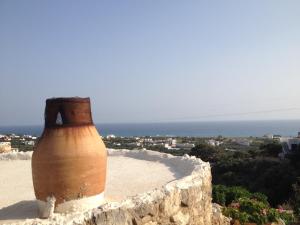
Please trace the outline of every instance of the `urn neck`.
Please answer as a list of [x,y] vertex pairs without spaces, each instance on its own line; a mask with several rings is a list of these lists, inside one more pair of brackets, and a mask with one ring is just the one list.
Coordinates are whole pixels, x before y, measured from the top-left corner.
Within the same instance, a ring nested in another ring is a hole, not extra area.
[[87,125],[93,125],[92,117],[91,113],[90,98],[83,98],[75,97],[73,98],[54,98],[46,100],[45,117],[45,128],[58,127],[74,126]]

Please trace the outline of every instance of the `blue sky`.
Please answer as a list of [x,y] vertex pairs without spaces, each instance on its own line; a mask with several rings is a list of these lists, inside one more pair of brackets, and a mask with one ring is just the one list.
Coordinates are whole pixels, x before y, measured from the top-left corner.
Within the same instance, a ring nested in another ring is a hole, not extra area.
[[244,1],[234,0],[220,1],[156,1],[152,0],[134,1],[21,1],[1,0],[0,5],[0,125],[43,124],[44,99],[51,97],[70,96],[91,97],[94,122],[146,122],[206,120],[292,119],[300,119],[300,28],[300,0],[258,0]]

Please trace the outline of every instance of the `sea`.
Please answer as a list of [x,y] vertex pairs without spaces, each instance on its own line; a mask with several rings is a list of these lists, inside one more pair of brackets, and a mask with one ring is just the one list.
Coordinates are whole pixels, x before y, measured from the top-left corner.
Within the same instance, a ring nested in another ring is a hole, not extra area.
[[[267,134],[277,134],[283,136],[297,136],[300,129],[300,120],[261,120],[259,121],[223,121],[183,122],[161,123],[106,123],[96,124],[97,129],[102,136],[104,136],[112,134],[118,136],[130,137],[133,136],[179,136],[202,137],[212,137],[220,135],[226,137],[261,137]],[[33,126],[0,126],[0,134],[28,134],[38,136],[40,136],[43,130],[43,125],[37,125]]]

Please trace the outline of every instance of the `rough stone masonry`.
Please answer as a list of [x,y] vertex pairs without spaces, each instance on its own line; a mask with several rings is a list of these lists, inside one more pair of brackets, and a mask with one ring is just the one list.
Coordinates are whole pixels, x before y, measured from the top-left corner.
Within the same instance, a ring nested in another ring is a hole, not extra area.
[[141,194],[132,198],[119,203],[109,203],[93,211],[92,217],[84,222],[87,224],[125,225],[185,225],[189,224],[196,225],[222,225],[230,224],[230,220],[222,215],[220,207],[212,203],[212,194],[211,171],[210,164],[194,157],[190,157],[187,155],[180,157],[149,151],[130,151],[126,150],[120,151],[111,150],[109,154],[123,154],[126,156],[148,160],[159,160],[174,165],[184,173],[190,172],[190,174],[181,179],[169,183],[162,188],[154,190],[150,192]]
[[[175,169],[182,174],[181,178],[176,179],[157,189],[131,197],[119,202],[109,202],[95,209],[84,211],[77,211],[67,214],[54,213],[52,217],[48,219],[33,219],[18,221],[18,224],[33,224],[52,225],[56,224],[97,225],[176,225],[230,225],[230,220],[222,215],[220,206],[212,203],[212,194],[211,171],[210,164],[198,158],[188,156],[180,157],[158,152],[143,150],[118,150],[108,149],[108,154],[112,156],[130,157],[131,158],[162,163],[171,168]],[[32,153],[21,153],[1,154],[0,160],[29,160]]]

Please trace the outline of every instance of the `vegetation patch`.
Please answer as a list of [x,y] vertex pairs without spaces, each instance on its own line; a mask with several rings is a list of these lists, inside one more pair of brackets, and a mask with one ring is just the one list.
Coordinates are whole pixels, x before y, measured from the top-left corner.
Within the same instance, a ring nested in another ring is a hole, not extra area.
[[261,225],[274,222],[281,220],[285,222],[285,224],[291,224],[296,221],[293,214],[291,211],[283,210],[282,208],[276,209],[271,207],[267,200],[267,196],[261,193],[251,193],[247,190],[241,187],[234,186],[232,187],[227,187],[223,185],[214,185],[213,188],[213,201],[223,206],[223,214],[228,217],[230,217],[234,220],[238,220],[241,224],[250,223],[256,223],[257,225]]

